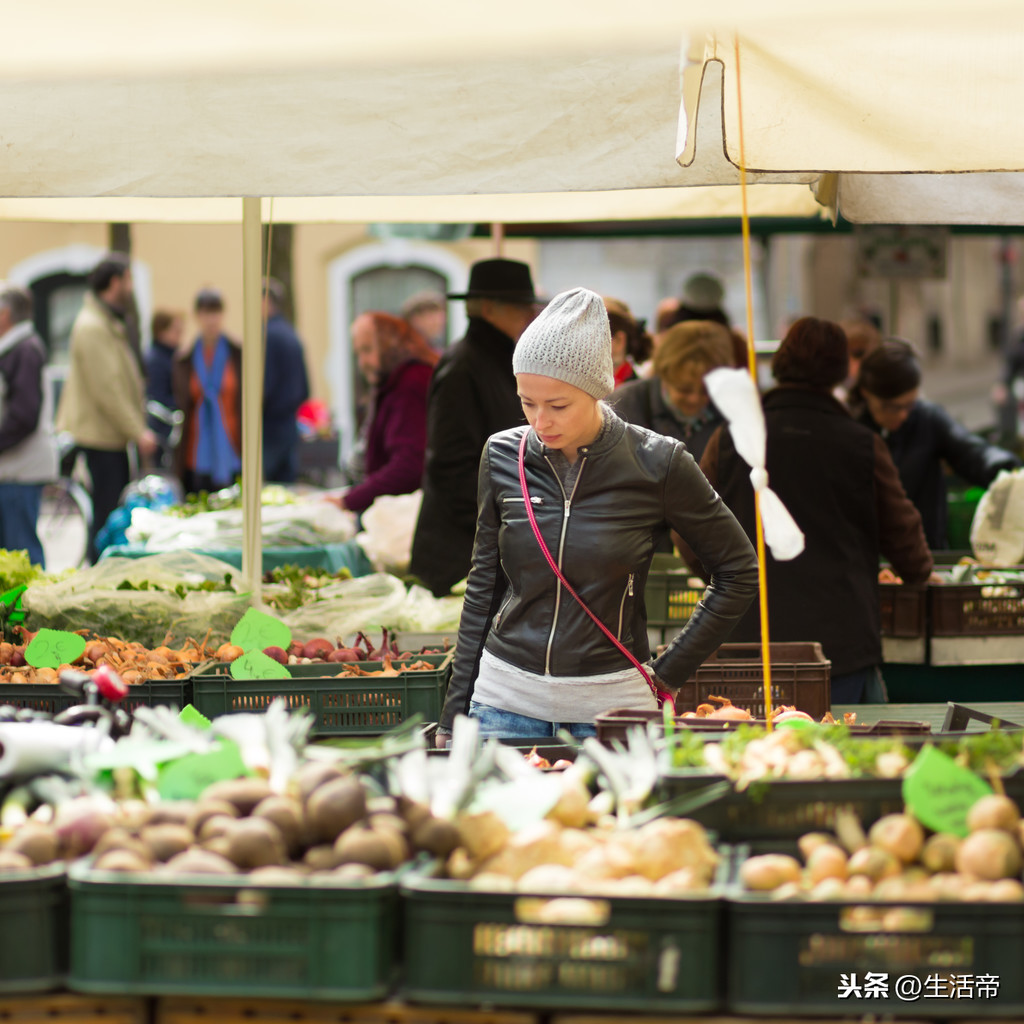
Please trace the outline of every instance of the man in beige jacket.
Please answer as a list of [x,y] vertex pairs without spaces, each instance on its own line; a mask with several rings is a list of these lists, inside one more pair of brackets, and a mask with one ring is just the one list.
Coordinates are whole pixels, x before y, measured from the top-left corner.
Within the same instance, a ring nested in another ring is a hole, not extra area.
[[68,432],[85,456],[91,480],[94,512],[89,537],[89,559],[96,561],[95,538],[111,512],[118,506],[122,492],[131,480],[127,447],[136,443],[140,457],[145,458],[154,453],[158,442],[145,423],[143,379],[138,361],[131,347],[124,317],[132,296],[132,280],[129,259],[121,253],[107,253],[88,277],[90,287],[70,334],[70,360],[67,379],[61,394],[57,418],[57,429]]

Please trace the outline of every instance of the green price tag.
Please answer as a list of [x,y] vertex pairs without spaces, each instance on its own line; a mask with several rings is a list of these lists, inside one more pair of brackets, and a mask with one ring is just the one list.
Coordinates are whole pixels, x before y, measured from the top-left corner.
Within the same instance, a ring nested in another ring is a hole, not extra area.
[[160,769],[157,781],[157,789],[162,800],[195,800],[210,785],[218,781],[237,778],[251,774],[243,763],[237,744],[222,738],[217,748],[207,753],[187,755],[165,765]]
[[292,633],[289,627],[272,616],[250,607],[236,625],[230,637],[230,642],[246,651],[258,650],[275,645],[286,650],[291,642]]
[[280,663],[266,655],[261,650],[252,650],[230,663],[230,674],[234,679],[243,681],[289,679],[291,674],[287,666]]
[[43,628],[28,645],[25,651],[25,659],[29,665],[39,668],[43,667],[58,668],[61,664],[71,664],[84,653],[86,643],[84,638],[74,633]]
[[773,726],[776,729],[812,729],[816,728],[819,723],[802,719],[791,719]]
[[184,706],[179,713],[179,720],[185,724],[193,726],[202,729],[206,729],[210,728],[212,724],[210,720],[200,712],[191,703]]
[[972,771],[957,764],[947,755],[929,745],[924,747],[904,774],[902,789],[904,801],[911,812],[922,824],[933,831],[950,833],[963,837],[968,834],[966,819],[969,809],[978,799],[993,792],[990,786]]

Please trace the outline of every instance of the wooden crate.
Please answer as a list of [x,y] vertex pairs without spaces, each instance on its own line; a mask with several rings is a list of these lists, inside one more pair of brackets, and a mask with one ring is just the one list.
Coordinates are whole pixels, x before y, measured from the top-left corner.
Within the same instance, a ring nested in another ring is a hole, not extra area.
[[273,1000],[199,999],[177,997],[159,1000],[153,1024],[538,1024],[538,1016],[528,1013],[410,1006],[399,1002],[351,1005]]
[[15,1024],[35,1024],[35,1022],[51,1024],[149,1024],[149,1001],[140,998],[102,997],[93,997],[64,994],[55,994],[46,996],[24,997],[0,997],[0,1022]]

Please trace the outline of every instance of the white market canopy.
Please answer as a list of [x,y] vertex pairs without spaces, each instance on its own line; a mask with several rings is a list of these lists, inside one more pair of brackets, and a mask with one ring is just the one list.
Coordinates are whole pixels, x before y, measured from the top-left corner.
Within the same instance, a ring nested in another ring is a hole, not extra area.
[[[801,0],[723,0],[713,5],[661,0],[623,4],[618,0],[525,0],[508,9],[466,0],[399,0],[373,5],[332,0],[295,0],[291,3],[178,0],[172,5],[102,0],[90,5],[54,0],[4,12],[8,49],[0,68],[4,102],[0,122],[0,197],[375,197],[476,196],[490,216],[447,213],[428,219],[509,220],[490,196],[653,189],[645,210],[678,204],[674,186],[734,184],[739,157],[734,31],[739,28],[747,163],[767,182],[818,182],[825,200],[855,219],[903,220],[983,219],[1012,223],[1020,188],[1014,175],[1024,164],[1019,112],[1024,106],[1024,6],[1017,0],[863,0],[854,7]],[[533,206],[521,199],[522,219],[541,220],[550,196]],[[724,76],[724,87],[701,90],[704,67]],[[699,98],[713,129],[691,132]],[[379,206],[372,219],[427,219],[427,214],[381,217]],[[683,89],[680,72],[683,53],[690,57]]]

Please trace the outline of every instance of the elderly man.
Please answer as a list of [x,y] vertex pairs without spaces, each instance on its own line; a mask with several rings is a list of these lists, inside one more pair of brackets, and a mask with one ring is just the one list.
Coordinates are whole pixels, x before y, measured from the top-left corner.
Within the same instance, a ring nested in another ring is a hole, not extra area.
[[487,437],[524,421],[512,368],[512,356],[516,342],[535,316],[540,302],[534,290],[528,265],[507,259],[489,259],[472,265],[467,293],[447,297],[465,300],[470,323],[465,336],[444,354],[433,375],[427,408],[427,445],[422,505],[414,537],[410,569],[437,597],[445,594],[469,572],[477,517],[477,470]]
[[57,476],[57,456],[52,427],[52,401],[44,375],[46,351],[31,322],[32,298],[27,291],[14,285],[0,284],[0,548],[27,551],[32,562],[44,567],[44,553],[36,531],[43,485]]
[[125,320],[131,306],[133,284],[129,259],[122,253],[109,253],[101,259],[89,276],[89,290],[70,333],[70,364],[58,411],[57,428],[68,432],[85,455],[92,484],[93,516],[89,539],[89,559],[96,560],[95,537],[112,511],[118,506],[121,493],[131,480],[127,446],[134,443],[143,459],[156,452],[157,439],[145,424],[143,380]]

